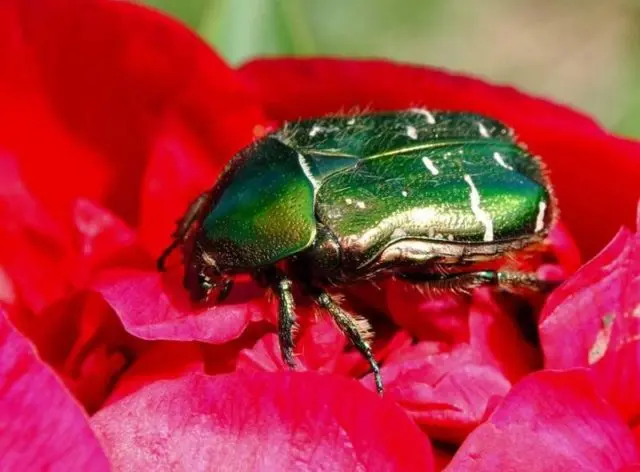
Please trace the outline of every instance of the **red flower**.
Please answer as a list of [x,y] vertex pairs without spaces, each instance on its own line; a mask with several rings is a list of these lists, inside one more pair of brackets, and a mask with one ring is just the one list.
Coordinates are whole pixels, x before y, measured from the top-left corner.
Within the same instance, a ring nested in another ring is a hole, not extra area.
[[[637,460],[638,372],[640,236],[633,232],[640,177],[640,144],[612,136],[583,115],[509,89],[420,67],[378,61],[314,60],[261,60],[232,71],[193,35],[173,21],[138,6],[104,0],[7,0],[0,5],[0,297],[4,309],[0,321],[0,468],[82,470],[159,468],[300,469],[427,470],[444,467],[452,457],[451,470],[539,470],[556,466],[574,470],[629,470]],[[538,317],[536,308],[545,300],[507,297],[482,288],[469,297],[427,298],[412,286],[393,281],[347,288],[348,302],[371,316],[377,335],[374,347],[388,388],[384,399],[375,395],[367,366],[333,325],[301,302],[298,348],[301,372],[289,373],[279,357],[273,305],[249,279],[241,279],[224,304],[195,310],[181,286],[178,264],[163,276],[154,270],[154,259],[168,242],[175,220],[194,196],[210,186],[229,158],[266,128],[286,120],[353,108],[398,109],[415,106],[480,112],[508,123],[549,168],[564,222],[553,229],[549,253],[535,262],[540,271],[571,278],[550,296]],[[614,236],[625,225],[606,249],[580,269]]]

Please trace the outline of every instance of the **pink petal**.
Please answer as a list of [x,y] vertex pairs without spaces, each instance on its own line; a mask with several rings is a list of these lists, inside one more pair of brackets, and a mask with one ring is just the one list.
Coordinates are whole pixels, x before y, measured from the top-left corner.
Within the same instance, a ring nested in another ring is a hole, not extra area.
[[616,412],[597,393],[588,375],[583,371],[554,372],[544,371],[529,375],[515,386],[498,407],[488,421],[475,430],[462,445],[446,471],[538,471],[558,470],[579,472],[612,470],[637,461],[640,457],[631,432]]
[[171,379],[180,377],[186,373],[193,372],[204,372],[204,364],[201,351],[197,343],[171,342],[153,342],[144,351],[138,354],[135,360],[118,379],[116,384],[103,406],[111,404],[131,394],[160,379]]
[[397,280],[391,280],[384,283],[387,298],[388,312],[393,321],[416,337],[421,340],[436,340],[453,344],[469,341],[468,313],[468,299],[462,296],[454,294],[432,294],[426,293],[417,285]]
[[10,471],[29,470],[94,471],[111,470],[108,462],[81,409],[51,371],[39,360],[26,340],[10,326],[3,313],[0,311],[0,434],[0,469]]
[[542,315],[540,326],[540,336],[545,358],[545,367],[553,368],[589,367],[595,376],[598,388],[619,410],[626,419],[636,418],[640,412],[640,321],[640,236],[623,228],[606,248],[549,297]]
[[[492,403],[494,397],[502,397],[509,391],[511,384],[495,367],[477,362],[469,345],[461,345],[451,352],[435,352],[433,343],[426,342],[406,348],[404,355],[397,355],[382,367],[382,374],[385,386],[385,396],[399,403],[407,412],[432,438],[448,442],[460,443],[486,416],[487,409]],[[368,376],[364,381],[369,388],[373,389],[372,377]]]
[[518,313],[505,310],[496,300],[495,294],[489,289],[474,290],[469,317],[470,345],[478,361],[495,367],[513,384],[523,376],[541,367],[541,361],[539,351],[535,346],[524,339],[522,332],[516,321]]
[[[273,333],[268,333],[261,339],[250,349],[243,349],[238,355],[236,367],[236,371],[262,371],[266,372],[287,371],[289,368],[282,358],[278,336]],[[297,369],[302,370],[306,370],[306,364],[297,356]]]
[[177,271],[163,274],[152,271],[143,271],[123,268],[103,273],[94,287],[114,309],[128,332],[139,338],[184,341],[200,341],[217,344],[229,341],[238,337],[252,320],[264,319],[270,309],[264,300],[264,292],[249,282],[237,283],[230,296],[223,304],[206,307],[196,307],[189,301],[187,292],[182,288]]
[[351,380],[309,373],[254,373],[212,376],[190,375],[177,380],[158,382],[99,412],[92,421],[115,469],[122,470],[172,469],[191,470],[209,470],[223,467],[229,470],[273,471],[354,470],[433,470],[433,455],[428,441],[415,425],[391,402],[367,391]]

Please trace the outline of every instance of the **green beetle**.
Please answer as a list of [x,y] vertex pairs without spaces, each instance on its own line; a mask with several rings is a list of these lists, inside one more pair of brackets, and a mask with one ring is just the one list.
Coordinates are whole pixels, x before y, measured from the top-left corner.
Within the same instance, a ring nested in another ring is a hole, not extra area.
[[299,284],[322,308],[329,312],[357,349],[367,358],[375,375],[377,390],[382,393],[382,380],[362,323],[338,304],[324,288],[392,274],[435,288],[467,290],[480,285],[541,288],[544,284],[532,274],[481,269],[476,265],[534,245],[544,240],[555,214],[550,187],[540,162],[516,142],[512,132],[501,123],[478,114],[411,109],[403,111],[326,117],[285,123],[282,128],[253,143],[232,159],[213,188],[194,201],[178,224],[173,242],[158,259],[158,269],[163,270],[167,255],[185,241],[186,266],[184,283],[194,301],[208,300],[216,291],[218,300],[225,298],[232,286],[232,274],[249,273],[262,284],[272,288],[279,302],[279,335],[283,359],[294,367],[292,328],[296,325],[292,284]]

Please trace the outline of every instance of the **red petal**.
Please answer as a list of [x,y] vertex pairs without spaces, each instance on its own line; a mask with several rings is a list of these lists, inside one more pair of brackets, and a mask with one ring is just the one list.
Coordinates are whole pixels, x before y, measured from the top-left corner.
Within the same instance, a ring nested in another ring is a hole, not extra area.
[[0,259],[5,271],[12,278],[12,285],[24,302],[36,312],[71,293],[74,287],[84,287],[98,268],[120,263],[135,264],[142,262],[149,264],[148,258],[135,245],[136,241],[134,232],[110,212],[83,198],[69,201],[67,210],[54,216],[48,202],[37,201],[27,187],[19,170],[19,162],[12,156],[0,153],[0,253]]
[[232,340],[240,336],[250,322],[264,319],[270,309],[264,301],[262,291],[250,283],[238,283],[224,304],[203,308],[194,307],[188,299],[188,295],[176,278],[180,274],[174,273],[160,274],[156,272],[151,272],[128,269],[118,269],[103,273],[95,288],[114,309],[128,332],[143,339],[151,339],[185,341],[200,341],[217,344]]
[[467,110],[485,113],[508,121],[519,120],[537,121],[541,119],[547,124],[562,128],[577,128],[593,131],[599,129],[594,121],[567,108],[527,96],[510,87],[494,86],[475,79],[448,73],[439,70],[378,60],[308,59],[287,59],[261,59],[250,62],[241,68],[241,72],[252,84],[255,92],[264,104],[270,117],[281,120],[305,116],[322,115],[342,109],[346,110],[366,105],[379,110],[405,108],[421,104],[440,109]]
[[34,343],[40,357],[56,371],[76,398],[90,413],[94,412],[102,405],[114,384],[123,371],[147,343],[126,333],[117,317],[101,297],[96,294],[79,293],[75,296],[51,305],[41,312],[36,314],[26,311],[20,313],[18,309],[12,310],[11,319],[18,328]]
[[551,229],[548,239],[555,257],[567,276],[578,270],[582,264],[582,258],[578,247],[574,239],[565,224],[560,219]]
[[566,283],[551,294],[544,309],[540,326],[540,336],[545,358],[545,366],[551,368],[590,367],[596,377],[598,386],[606,397],[629,419],[637,417],[640,412],[640,343],[638,337],[640,326],[640,234],[633,234],[627,230],[621,230],[611,243],[599,255],[589,262]]
[[[571,110],[518,92],[512,88],[489,85],[480,81],[426,68],[379,61],[363,61],[328,59],[283,59],[279,60],[258,60],[243,67],[241,71],[264,104],[271,118],[282,120],[324,114],[352,108],[394,109],[421,106],[442,109],[474,111],[495,117],[511,125],[533,152],[542,156],[548,165],[564,220],[575,237],[585,257],[590,257],[607,243],[621,224],[632,225],[638,195],[637,184],[640,180],[640,144],[611,136],[586,117]],[[584,198],[584,191],[594,192],[597,198]],[[616,178],[602,178],[603,164],[608,175]]]
[[8,0],[0,8],[0,61],[5,72],[0,83],[2,110],[0,141],[19,155],[30,186],[40,198],[62,201],[64,196],[84,195],[98,200],[105,193],[107,181],[110,186],[107,196],[110,206],[132,223],[137,216],[140,184],[147,159],[168,123],[180,122],[209,154],[224,161],[253,137],[253,125],[261,120],[261,114],[234,73],[197,37],[177,22],[148,9],[127,2],[66,0]]
[[7,275],[11,278],[13,287],[21,299],[27,303],[30,308],[38,310],[54,300],[63,296],[69,288],[72,272],[68,257],[70,252],[68,231],[60,222],[53,218],[44,205],[33,197],[24,184],[17,160],[14,156],[0,152],[0,263]]
[[433,459],[430,445],[422,433],[393,403],[365,390],[355,382],[341,378],[314,374],[256,373],[212,376],[192,375],[176,380],[158,382],[99,412],[92,421],[115,469],[135,470],[180,468],[186,470],[205,470],[221,467],[236,470],[433,470]]
[[3,426],[0,436],[0,454],[3,470],[55,470],[82,471],[86,470],[105,471],[111,470],[108,462],[82,411],[52,372],[37,358],[28,342],[9,325],[4,315],[0,310],[0,422]]
[[583,371],[556,372],[544,371],[529,375],[515,386],[486,423],[477,428],[466,440],[455,455],[446,471],[517,471],[526,470],[532,472],[554,470],[581,471],[597,471],[612,470],[637,461],[640,457],[631,432],[618,415],[595,391],[594,385]]
[[176,227],[176,222],[186,211],[189,203],[201,193],[212,186],[225,156],[213,156],[197,145],[186,131],[177,136],[172,136],[169,130],[158,141],[145,171],[141,197],[141,215],[139,231],[140,238],[152,254],[158,256],[171,241],[171,235]]
[[92,202],[81,198],[74,202],[72,208],[72,238],[74,245],[73,255],[76,257],[73,277],[76,285],[83,288],[98,270],[117,265],[138,265],[149,264],[150,259],[137,244],[137,239],[134,231],[109,211]]

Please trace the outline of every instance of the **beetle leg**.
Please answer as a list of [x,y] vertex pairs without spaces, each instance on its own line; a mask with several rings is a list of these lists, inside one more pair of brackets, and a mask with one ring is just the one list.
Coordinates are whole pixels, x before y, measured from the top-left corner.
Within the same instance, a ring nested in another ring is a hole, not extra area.
[[296,367],[293,351],[294,346],[293,335],[295,328],[295,304],[293,295],[291,291],[292,283],[287,277],[280,275],[276,275],[273,285],[275,293],[279,303],[278,320],[278,331],[282,357],[288,366],[292,368]]
[[376,388],[379,394],[383,394],[383,385],[379,366],[374,356],[370,345],[366,339],[367,336],[361,332],[357,322],[352,315],[344,310],[324,291],[320,291],[316,296],[316,300],[320,306],[328,311],[336,322],[338,326],[345,334],[352,343],[368,361],[374,374]]
[[429,289],[440,290],[457,290],[466,291],[477,287],[490,285],[499,287],[508,290],[523,288],[543,292],[549,292],[557,286],[560,282],[542,280],[534,273],[525,272],[497,271],[488,270],[474,272],[447,274],[437,278],[433,278],[426,274],[401,274],[404,278],[417,283],[424,283]]
[[557,287],[562,281],[543,280],[534,273],[528,272],[515,272],[506,271],[502,272],[497,272],[497,278],[499,286],[508,290],[510,288],[519,288],[521,287],[545,293],[549,292]]
[[165,271],[165,262],[167,258],[179,245],[183,243],[189,230],[193,224],[200,216],[208,201],[209,196],[209,192],[204,192],[191,202],[187,210],[180,220],[178,220],[176,229],[172,235],[173,240],[169,246],[164,250],[157,260],[156,264],[159,271]]

